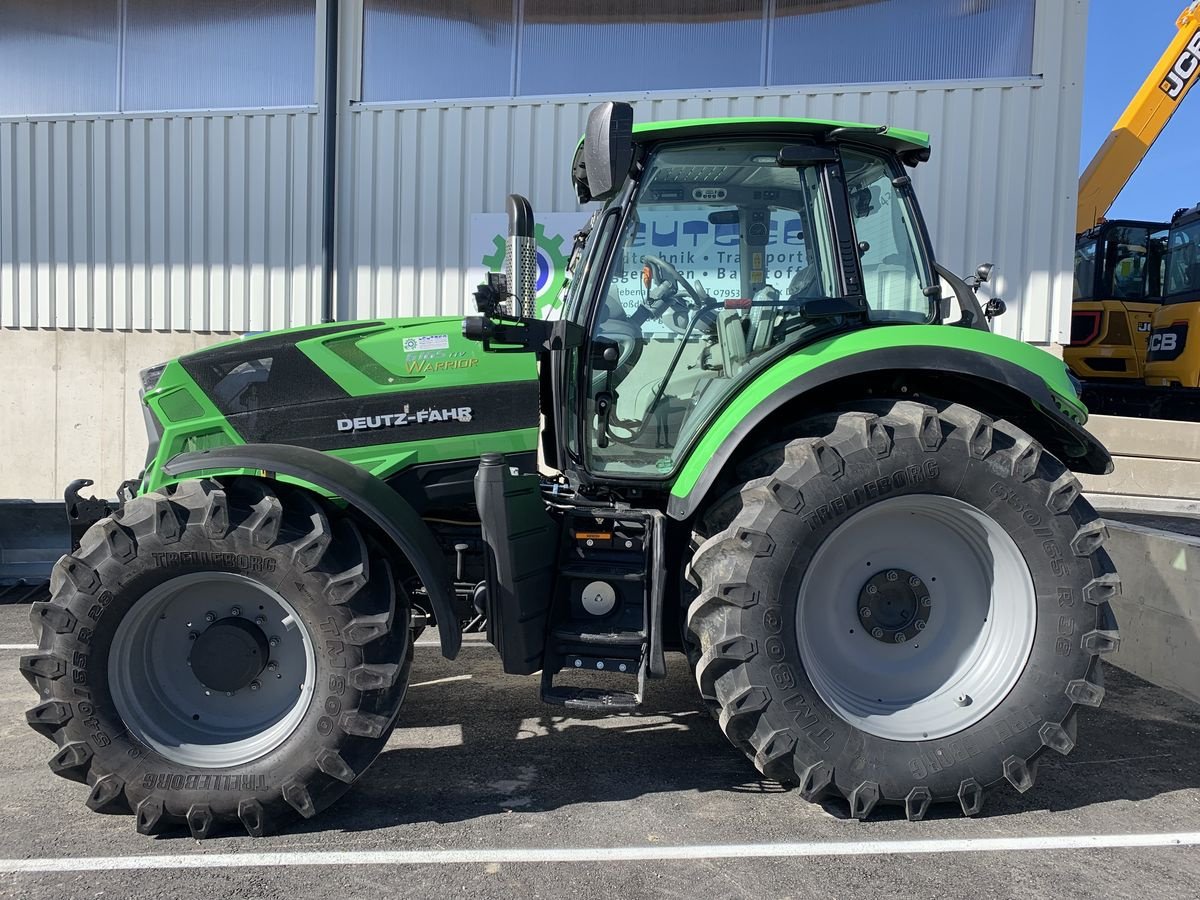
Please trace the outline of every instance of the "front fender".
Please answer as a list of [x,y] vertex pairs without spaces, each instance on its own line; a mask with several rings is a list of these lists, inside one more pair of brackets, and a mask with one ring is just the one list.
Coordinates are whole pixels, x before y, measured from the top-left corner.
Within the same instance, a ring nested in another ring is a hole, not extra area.
[[684,520],[694,514],[719,475],[747,439],[785,405],[811,396],[813,412],[860,399],[864,379],[885,387],[898,376],[911,377],[925,395],[965,403],[995,417],[1013,418],[1075,471],[1105,475],[1113,469],[1108,450],[1083,428],[1088,414],[1076,394],[1061,360],[1039,348],[989,332],[937,325],[909,325],[871,328],[843,334],[800,350],[767,368],[730,400],[686,458],[671,488],[667,512],[673,519]]
[[334,456],[300,446],[264,443],[222,447],[175,456],[162,467],[166,474],[176,478],[203,473],[207,475],[238,470],[262,470],[270,477],[285,476],[305,482],[344,500],[378,526],[408,559],[427,591],[437,620],[442,653],[449,659],[456,658],[461,646],[461,634],[457,626],[448,574],[441,565],[442,553],[429,529],[412,507],[383,481],[361,468]]

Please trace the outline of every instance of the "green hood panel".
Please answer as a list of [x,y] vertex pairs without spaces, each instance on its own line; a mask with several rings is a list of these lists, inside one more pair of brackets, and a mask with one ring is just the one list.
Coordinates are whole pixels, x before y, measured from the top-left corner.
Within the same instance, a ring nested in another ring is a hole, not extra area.
[[162,465],[177,454],[246,443],[290,444],[331,453],[384,477],[412,466],[476,458],[483,452],[525,453],[536,448],[538,419],[536,367],[532,354],[487,354],[480,344],[462,338],[460,316],[330,323],[246,336],[173,359],[143,398],[154,431],[142,489],[152,490],[167,482]]

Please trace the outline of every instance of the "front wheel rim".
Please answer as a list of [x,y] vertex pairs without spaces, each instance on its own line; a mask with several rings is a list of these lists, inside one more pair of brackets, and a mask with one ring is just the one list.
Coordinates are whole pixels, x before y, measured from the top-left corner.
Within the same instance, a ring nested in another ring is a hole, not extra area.
[[[992,517],[963,501],[940,495],[911,495],[883,500],[853,515],[822,542],[802,579],[797,606],[797,634],[802,662],[815,690],[829,707],[852,726],[878,737],[902,741],[932,740],[955,734],[979,722],[1005,699],[1019,680],[1032,651],[1036,621],[1036,594],[1030,570],[1015,541]],[[904,587],[890,595],[898,612],[878,599],[890,583]]]
[[[315,653],[310,633],[292,605],[269,587],[237,573],[207,572],[178,576],[156,587],[137,600],[118,627],[111,647],[108,666],[113,703],[131,733],[166,759],[182,765],[204,768],[221,768],[246,764],[280,747],[295,730],[310,706],[315,684]],[[232,677],[211,659],[211,654],[227,646],[265,656],[260,671],[242,668],[243,677]],[[195,654],[207,644],[210,659],[202,660]]]

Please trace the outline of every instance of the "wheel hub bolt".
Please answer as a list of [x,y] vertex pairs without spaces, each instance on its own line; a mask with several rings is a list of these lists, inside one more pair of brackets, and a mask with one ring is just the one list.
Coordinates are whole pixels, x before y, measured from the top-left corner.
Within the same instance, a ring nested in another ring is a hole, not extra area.
[[255,623],[260,626],[264,625],[266,622],[266,617],[261,615],[255,618]]
[[907,636],[902,632],[897,632],[894,637],[894,641],[897,643],[902,643],[907,640]]
[[859,613],[861,618],[870,618],[872,614],[870,609],[867,607],[861,607]]
[[871,584],[867,586],[867,593],[874,595],[878,593],[878,588],[875,584]]
[[205,614],[205,621],[209,623],[215,622],[216,618],[216,614],[210,611]]
[[916,576],[914,575],[910,577],[908,582],[911,587],[917,587],[921,584],[921,580]]
[[274,661],[270,661],[267,666],[267,669],[272,672],[278,671],[278,663]]
[[889,570],[886,574],[887,580],[892,582],[897,581],[899,577],[898,573],[894,570]]
[[923,631],[926,627],[926,621],[918,619],[914,624],[918,631]]
[[273,647],[278,646],[279,642],[279,638],[276,636],[272,636],[269,640],[269,645]]
[[927,608],[931,607],[931,596],[926,596],[920,599],[921,605],[923,608]]
[[233,606],[231,609],[231,615],[236,616],[240,616],[242,612],[241,608],[237,606]]
[[234,692],[230,691],[226,691],[228,692],[225,692],[225,696],[230,697],[234,696]]
[[249,687],[251,691],[258,691],[261,687],[261,683],[256,680],[250,683]]
[[195,641],[198,637],[198,633],[193,631],[189,633],[189,641]]
[[883,637],[884,635],[883,629],[879,627],[872,628],[872,636],[878,639]]

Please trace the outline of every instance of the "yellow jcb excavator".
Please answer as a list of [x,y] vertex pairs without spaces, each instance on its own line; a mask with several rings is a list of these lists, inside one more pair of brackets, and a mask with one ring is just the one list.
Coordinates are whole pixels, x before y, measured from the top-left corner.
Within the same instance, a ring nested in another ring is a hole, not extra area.
[[[1169,223],[1107,219],[1103,217],[1197,79],[1200,68],[1200,0],[1195,0],[1178,16],[1176,34],[1084,172],[1079,183],[1071,340],[1063,355],[1071,370],[1086,383],[1088,404],[1103,412],[1147,414],[1147,403],[1159,408],[1158,391],[1145,395],[1149,341],[1164,314],[1163,297]],[[1178,384],[1197,387],[1195,368],[1189,376],[1173,371],[1155,375],[1155,385]],[[1163,320],[1163,328],[1171,328],[1181,317],[1200,316],[1200,302],[1194,309],[1178,304]]]

